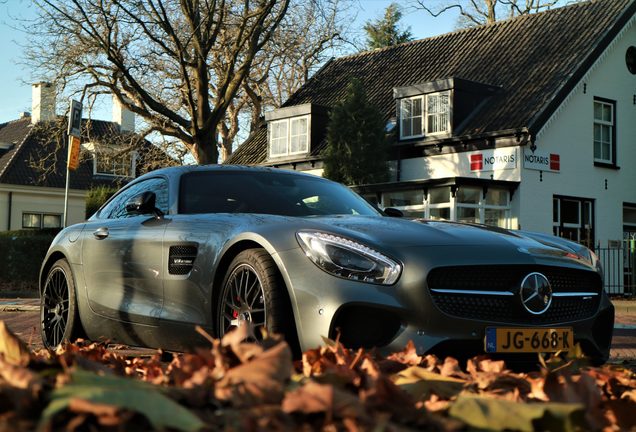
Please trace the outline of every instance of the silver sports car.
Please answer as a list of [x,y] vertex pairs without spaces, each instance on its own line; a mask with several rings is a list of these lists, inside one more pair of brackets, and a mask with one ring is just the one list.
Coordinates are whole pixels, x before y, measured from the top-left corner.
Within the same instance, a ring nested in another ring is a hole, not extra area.
[[602,287],[602,273],[594,253],[581,245],[547,235],[457,223],[389,217],[340,184],[314,176],[272,169],[231,166],[199,166],[161,169],[137,178],[122,189],[86,222],[65,228],[54,240],[41,268],[41,333],[47,348],[81,336],[96,340],[102,337],[127,344],[182,350],[204,341],[193,329],[198,324],[216,337],[248,321],[283,334],[297,352],[320,345],[324,337],[339,338],[348,347],[379,347],[385,350],[401,349],[411,339],[419,352],[464,353],[500,353],[517,359],[534,352],[568,351],[577,343],[598,363],[608,359],[615,311]]

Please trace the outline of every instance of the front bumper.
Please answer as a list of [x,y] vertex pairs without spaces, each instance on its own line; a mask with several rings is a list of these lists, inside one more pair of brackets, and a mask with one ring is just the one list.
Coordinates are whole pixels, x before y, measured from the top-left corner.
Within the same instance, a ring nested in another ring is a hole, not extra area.
[[583,316],[574,314],[553,314],[551,320],[542,320],[500,307],[505,318],[498,317],[496,312],[487,314],[471,314],[462,309],[450,311],[432,297],[427,278],[432,269],[452,265],[491,267],[498,266],[503,273],[510,266],[559,270],[589,272],[593,284],[597,284],[598,274],[580,262],[533,255],[528,253],[481,246],[477,247],[438,247],[404,248],[401,256],[391,255],[401,260],[404,265],[404,271],[399,281],[393,286],[374,285],[337,278],[319,269],[299,250],[290,250],[280,254],[277,259],[290,292],[301,348],[305,350],[322,344],[322,337],[339,338],[348,348],[378,346],[383,351],[400,351],[411,340],[419,353],[437,352],[450,355],[460,352],[470,355],[483,353],[486,327],[573,327],[576,342],[580,343],[585,353],[601,362],[609,357],[614,318],[614,308],[602,290]]

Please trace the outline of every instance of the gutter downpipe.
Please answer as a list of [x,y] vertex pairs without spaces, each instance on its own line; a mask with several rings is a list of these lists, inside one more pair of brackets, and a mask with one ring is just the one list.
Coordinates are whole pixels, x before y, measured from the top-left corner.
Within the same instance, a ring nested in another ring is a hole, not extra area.
[[11,229],[11,225],[12,205],[12,196],[13,192],[11,190],[8,194],[8,215],[7,230],[10,231]]

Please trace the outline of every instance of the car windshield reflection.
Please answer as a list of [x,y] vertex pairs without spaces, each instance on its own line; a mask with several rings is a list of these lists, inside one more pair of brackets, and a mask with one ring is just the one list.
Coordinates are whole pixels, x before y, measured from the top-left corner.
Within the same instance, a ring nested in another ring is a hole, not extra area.
[[290,216],[343,215],[370,215],[379,216],[378,212],[363,199],[342,185],[306,175],[302,176],[284,173],[227,171],[221,172],[192,172],[182,176],[180,186],[179,214],[215,213],[248,213]]

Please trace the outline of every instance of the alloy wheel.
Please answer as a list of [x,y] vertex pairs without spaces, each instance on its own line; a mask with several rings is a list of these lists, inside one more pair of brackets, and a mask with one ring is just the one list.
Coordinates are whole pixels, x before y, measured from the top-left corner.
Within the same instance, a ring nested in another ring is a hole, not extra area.
[[69,319],[69,289],[67,276],[62,268],[57,267],[52,270],[48,277],[43,291],[42,312],[41,316],[44,342],[44,346],[55,347],[61,344],[64,339]]
[[239,327],[247,322],[251,322],[254,327],[266,326],[266,312],[263,288],[260,280],[254,268],[247,264],[241,264],[234,268],[227,280],[223,292],[222,303],[221,335],[225,334],[231,329],[235,327]]

